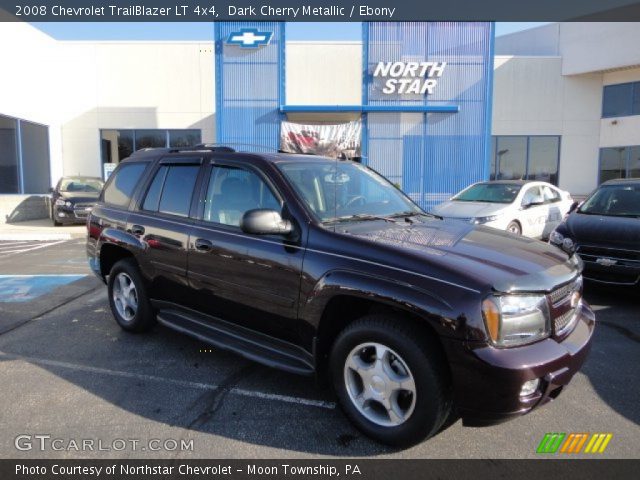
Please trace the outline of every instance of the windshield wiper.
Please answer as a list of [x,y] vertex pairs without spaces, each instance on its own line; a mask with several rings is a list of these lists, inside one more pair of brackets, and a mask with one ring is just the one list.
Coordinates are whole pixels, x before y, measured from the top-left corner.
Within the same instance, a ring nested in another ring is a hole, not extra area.
[[355,220],[357,221],[362,220],[366,221],[367,220],[380,220],[392,223],[396,223],[398,222],[389,216],[382,216],[367,214],[356,214],[354,215],[344,216],[330,219],[324,222],[329,223],[351,221]]
[[406,212],[402,212],[391,215],[390,216],[394,218],[403,217],[404,217],[406,221],[411,221],[409,217],[418,216],[424,216],[434,218],[441,220],[444,218],[441,216],[430,213],[419,211],[404,211]]

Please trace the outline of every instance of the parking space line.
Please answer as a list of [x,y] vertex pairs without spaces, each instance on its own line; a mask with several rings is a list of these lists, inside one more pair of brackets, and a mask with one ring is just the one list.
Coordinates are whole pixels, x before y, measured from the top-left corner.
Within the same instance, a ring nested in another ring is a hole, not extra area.
[[[156,382],[201,390],[217,390],[221,388],[219,385],[168,378],[154,375],[136,373],[109,369],[46,359],[42,359],[11,354],[0,351],[0,358],[11,360],[18,360],[38,365],[54,367],[111,376]],[[303,398],[236,388],[231,388],[229,393],[241,396],[281,402],[286,403],[328,409],[332,410],[336,408],[336,404],[333,402]]]
[[0,243],[0,258],[5,258],[20,253],[24,253],[64,243],[69,240],[59,240],[57,241],[40,241],[35,244],[32,242],[26,245],[17,245],[9,246],[8,245],[9,249],[2,250],[3,244]]

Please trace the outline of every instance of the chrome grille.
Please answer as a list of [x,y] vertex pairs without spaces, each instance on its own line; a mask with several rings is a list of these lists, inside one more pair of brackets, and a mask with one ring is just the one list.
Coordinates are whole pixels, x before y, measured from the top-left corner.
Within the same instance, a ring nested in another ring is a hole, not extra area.
[[572,328],[575,323],[574,320],[577,318],[576,311],[579,304],[572,304],[574,292],[581,292],[582,288],[582,277],[578,276],[575,280],[552,291],[548,296],[551,306],[551,313],[553,324],[553,331],[556,336],[564,334]]
[[575,308],[570,309],[570,310],[554,319],[554,327],[556,334],[562,334],[564,331],[571,323],[575,314]]

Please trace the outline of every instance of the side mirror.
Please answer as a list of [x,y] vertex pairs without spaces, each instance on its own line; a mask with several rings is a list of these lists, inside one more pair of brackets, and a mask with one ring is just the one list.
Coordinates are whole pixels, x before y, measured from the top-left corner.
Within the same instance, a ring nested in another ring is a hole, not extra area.
[[581,202],[575,201],[574,201],[569,210],[568,213],[571,213],[575,211],[580,206]]
[[240,225],[243,232],[256,235],[266,235],[270,234],[285,235],[292,233],[293,227],[290,221],[282,219],[281,215],[277,211],[269,209],[255,209],[245,212],[241,220]]
[[53,193],[55,192],[55,188],[51,187],[50,187],[48,191],[50,192],[48,193]]

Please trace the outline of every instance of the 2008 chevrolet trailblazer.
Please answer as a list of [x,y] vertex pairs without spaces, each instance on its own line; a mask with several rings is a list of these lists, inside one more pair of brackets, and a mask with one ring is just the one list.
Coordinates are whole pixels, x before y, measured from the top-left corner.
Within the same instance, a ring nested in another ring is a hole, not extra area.
[[397,445],[409,445],[436,433],[453,411],[468,425],[490,424],[521,415],[557,397],[586,359],[596,318],[582,298],[581,260],[547,244],[487,228],[428,215],[385,179],[361,164],[302,155],[239,153],[230,148],[203,145],[189,150],[153,149],[139,151],[120,164],[110,178],[88,220],[88,255],[92,270],[108,284],[109,302],[115,318],[123,329],[140,333],[153,327],[156,322],[270,366],[301,374],[328,374],[343,409],[358,428],[379,441]]

